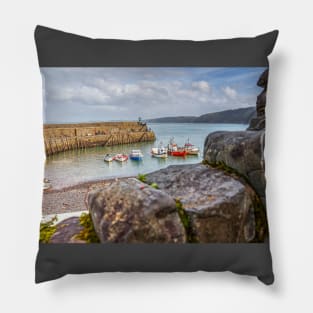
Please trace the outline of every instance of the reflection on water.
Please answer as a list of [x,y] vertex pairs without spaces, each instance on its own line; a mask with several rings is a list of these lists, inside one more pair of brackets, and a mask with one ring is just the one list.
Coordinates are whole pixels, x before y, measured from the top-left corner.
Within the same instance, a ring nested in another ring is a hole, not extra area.
[[[45,170],[45,177],[51,180],[53,188],[58,188],[67,186],[86,181],[116,177],[131,176],[135,176],[139,173],[146,173],[154,171],[172,164],[198,163],[202,160],[203,146],[205,138],[209,133],[220,130],[234,131],[235,130],[244,130],[248,126],[240,124],[192,124],[188,123],[158,124],[149,124],[155,133],[157,138],[156,142],[144,143],[138,143],[108,147],[98,147],[79,150],[68,151],[49,156],[46,161]],[[193,145],[200,147],[200,156],[170,157],[163,159],[151,157],[150,151],[152,147],[157,146],[161,140],[166,146],[172,136],[179,146],[184,145],[188,138]],[[129,160],[125,162],[104,162],[103,158],[106,153],[113,154],[122,153],[129,154],[132,149],[140,149],[144,156],[143,161],[137,161]]]

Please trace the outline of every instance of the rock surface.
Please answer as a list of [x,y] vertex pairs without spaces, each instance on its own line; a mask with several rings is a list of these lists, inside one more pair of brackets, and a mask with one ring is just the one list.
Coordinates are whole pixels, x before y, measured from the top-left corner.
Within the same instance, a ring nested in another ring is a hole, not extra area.
[[183,208],[188,217],[190,228],[194,241],[204,243],[213,243],[248,242],[254,239],[255,235],[255,222],[253,202],[252,200],[254,193],[251,188],[220,170],[201,164],[194,164],[190,165],[173,165],[146,175],[148,184],[156,183],[160,189],[181,202]]
[[266,91],[267,87],[268,81],[269,70],[267,68],[261,75],[259,78],[258,82],[257,83],[258,86],[264,88]]
[[186,242],[186,233],[177,211],[175,201],[171,197],[161,190],[157,190],[133,178],[123,180],[118,180],[112,183],[108,186],[100,191],[91,192],[88,196],[88,206],[97,235],[102,243],[114,242],[115,243],[182,243]]
[[49,243],[86,243],[85,241],[74,238],[82,231],[83,227],[80,224],[79,217],[70,217],[57,224],[55,233],[50,237]]
[[264,144],[264,131],[249,131],[233,132],[219,131],[208,135],[205,142],[204,151],[204,160],[208,161],[209,164],[216,165],[221,163],[233,169],[246,178],[265,204],[265,186],[266,184],[264,172],[264,158],[263,154]]
[[269,72],[267,68],[261,75],[257,83],[258,86],[263,88],[263,90],[259,95],[257,98],[256,106],[257,116],[251,119],[249,125],[248,130],[261,130],[265,129],[265,116],[266,96],[267,86],[268,80],[268,76]]

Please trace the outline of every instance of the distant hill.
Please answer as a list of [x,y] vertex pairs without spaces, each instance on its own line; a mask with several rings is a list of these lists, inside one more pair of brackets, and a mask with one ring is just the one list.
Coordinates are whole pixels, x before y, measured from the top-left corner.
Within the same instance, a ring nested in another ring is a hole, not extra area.
[[146,120],[147,122],[162,123],[237,123],[248,124],[250,120],[256,113],[255,107],[247,107],[245,108],[241,108],[237,109],[220,111],[220,112],[209,113],[199,116],[182,116],[164,117]]
[[152,119],[146,120],[148,122],[165,123],[191,123],[195,121],[198,117],[196,116],[175,116],[171,117],[164,117]]

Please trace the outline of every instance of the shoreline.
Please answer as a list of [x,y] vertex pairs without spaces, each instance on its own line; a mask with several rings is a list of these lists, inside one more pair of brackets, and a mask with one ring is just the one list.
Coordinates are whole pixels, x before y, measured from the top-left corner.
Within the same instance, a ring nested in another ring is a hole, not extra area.
[[89,191],[101,189],[114,181],[118,179],[125,179],[130,178],[136,176],[128,176],[126,177],[120,177],[105,179],[83,182],[73,185],[65,187],[58,189],[49,189],[43,191],[42,204],[42,216],[45,217],[46,215],[68,213],[72,212],[85,211],[89,209],[86,207],[85,200],[87,195]]
[[44,190],[43,189],[43,194],[50,193],[55,193],[68,191],[74,189],[83,187],[87,187],[93,185],[101,184],[107,182],[111,182],[118,179],[123,179],[135,177],[136,176],[118,176],[116,177],[111,177],[99,179],[92,180],[79,182],[80,183],[74,183],[73,185],[69,185],[64,187],[58,187],[54,188],[53,185],[51,188]]

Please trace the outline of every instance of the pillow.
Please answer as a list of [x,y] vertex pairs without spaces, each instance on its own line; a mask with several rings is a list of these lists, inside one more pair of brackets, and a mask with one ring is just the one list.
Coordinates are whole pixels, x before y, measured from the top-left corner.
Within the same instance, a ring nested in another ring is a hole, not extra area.
[[229,271],[240,274],[255,276],[265,284],[272,284],[274,279],[272,267],[266,211],[264,160],[265,107],[268,76],[268,56],[272,51],[279,31],[273,31],[256,37],[205,41],[169,40],[149,40],[137,41],[106,39],[92,39],[55,30],[37,25],[35,35],[43,87],[44,121],[43,129],[46,158],[39,249],[36,262],[36,283],[52,280],[66,275],[96,272],[128,271],[154,272]]

